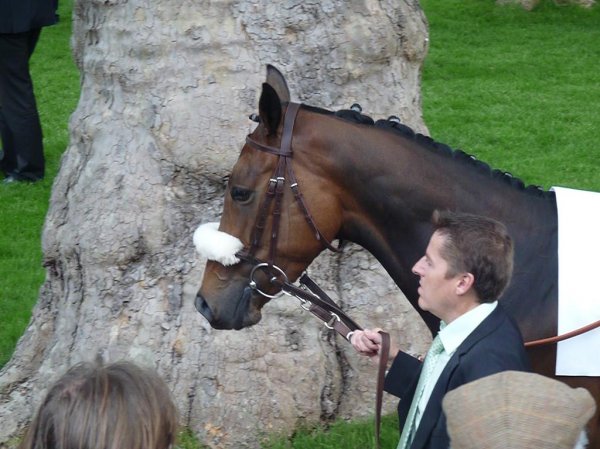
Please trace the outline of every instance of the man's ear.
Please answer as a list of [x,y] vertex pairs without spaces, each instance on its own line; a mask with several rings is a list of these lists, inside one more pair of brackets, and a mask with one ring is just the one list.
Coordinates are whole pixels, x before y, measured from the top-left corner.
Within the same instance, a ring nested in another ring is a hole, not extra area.
[[473,287],[474,283],[474,278],[473,274],[466,272],[468,273],[463,273],[459,275],[456,285],[456,294],[460,296],[465,294]]

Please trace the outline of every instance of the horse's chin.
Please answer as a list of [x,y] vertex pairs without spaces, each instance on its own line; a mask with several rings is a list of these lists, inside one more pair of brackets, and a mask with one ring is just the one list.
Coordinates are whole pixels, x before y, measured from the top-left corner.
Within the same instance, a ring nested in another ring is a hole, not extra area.
[[224,330],[239,330],[253,325],[258,323],[262,316],[259,307],[252,304],[253,290],[246,286],[235,306],[230,308],[229,313],[216,313],[201,294],[198,294],[195,300],[195,306],[199,313],[204,316],[213,328]]
[[235,330],[239,330],[256,324],[261,320],[262,316],[260,308],[254,299],[254,290],[247,286],[244,289],[241,297],[236,307],[233,318],[233,324],[231,328]]

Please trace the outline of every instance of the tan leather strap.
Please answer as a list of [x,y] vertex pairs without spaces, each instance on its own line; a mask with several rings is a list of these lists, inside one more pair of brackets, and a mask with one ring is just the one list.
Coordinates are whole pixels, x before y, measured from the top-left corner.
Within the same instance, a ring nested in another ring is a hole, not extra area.
[[525,347],[531,347],[543,345],[556,343],[582,334],[597,328],[600,327],[600,320],[597,321],[570,332],[552,337],[531,341],[524,343]]

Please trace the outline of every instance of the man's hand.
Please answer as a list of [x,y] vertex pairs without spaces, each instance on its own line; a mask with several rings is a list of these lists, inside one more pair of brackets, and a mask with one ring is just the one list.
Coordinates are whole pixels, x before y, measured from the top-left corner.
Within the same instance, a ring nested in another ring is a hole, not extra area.
[[379,332],[381,329],[376,328],[372,330],[368,329],[354,331],[351,340],[351,344],[359,354],[370,357],[372,360],[377,361],[381,347],[382,338]]

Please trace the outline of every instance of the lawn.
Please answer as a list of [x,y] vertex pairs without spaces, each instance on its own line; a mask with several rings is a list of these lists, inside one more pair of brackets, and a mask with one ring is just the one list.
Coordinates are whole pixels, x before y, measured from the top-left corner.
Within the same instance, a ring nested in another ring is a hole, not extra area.
[[[424,119],[433,138],[474,155],[493,166],[510,172],[528,184],[542,185],[545,189],[555,185],[600,191],[600,149],[596,142],[600,123],[600,7],[587,10],[575,7],[560,7],[546,0],[535,11],[527,12],[517,7],[498,7],[492,1],[470,0],[421,0],[430,25],[430,51],[424,67],[422,91]],[[79,98],[79,76],[69,49],[72,0],[60,0],[60,24],[44,29],[31,64],[43,129],[48,166],[46,179],[41,183],[0,186],[0,367],[6,363],[27,323],[44,277],[40,238],[53,179],[57,172],[61,156],[68,144],[68,120]],[[272,449],[295,448],[367,448],[372,438],[372,423],[337,423],[326,432],[319,429],[299,430],[293,440],[275,438],[266,447]],[[385,422],[384,447],[394,447],[397,437],[395,417],[388,417]]]
[[600,191],[600,149],[596,143],[600,121],[600,84],[597,79],[600,68],[600,7],[589,10],[576,7],[559,7],[548,1],[530,13],[515,7],[498,7],[488,2],[472,0],[424,0],[423,4],[430,26],[430,52],[425,64],[422,89],[424,118],[433,138],[475,155],[494,167],[508,171],[530,184],[540,185],[546,188],[556,185]]
[[18,339],[22,334],[28,322],[45,274],[41,264],[42,256],[40,237],[47,209],[52,183],[57,172],[61,156],[68,145],[68,120],[75,108],[79,97],[79,74],[73,60],[69,46],[71,30],[71,18],[72,0],[60,0],[59,5],[60,22],[44,29],[30,63],[36,98],[44,135],[44,149],[47,167],[45,180],[34,184],[22,184],[0,185],[0,368],[8,361]]

